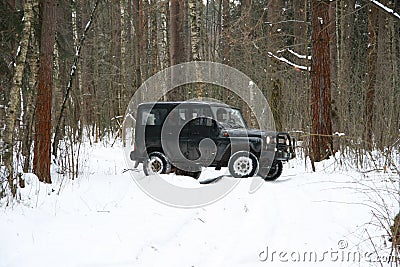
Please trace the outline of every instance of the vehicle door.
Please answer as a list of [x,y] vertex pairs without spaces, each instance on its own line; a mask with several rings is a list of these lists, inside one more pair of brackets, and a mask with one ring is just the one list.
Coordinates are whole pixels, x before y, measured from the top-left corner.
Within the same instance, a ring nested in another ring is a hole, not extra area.
[[185,138],[186,144],[186,153],[185,157],[189,160],[196,161],[200,160],[200,156],[202,162],[197,162],[199,163],[207,165],[206,163],[210,163],[210,159],[215,157],[215,141],[217,136],[216,129],[217,129],[216,122],[212,119],[212,115],[211,110],[208,105],[193,105],[189,111],[189,121],[187,125],[187,129],[184,133],[189,135]]

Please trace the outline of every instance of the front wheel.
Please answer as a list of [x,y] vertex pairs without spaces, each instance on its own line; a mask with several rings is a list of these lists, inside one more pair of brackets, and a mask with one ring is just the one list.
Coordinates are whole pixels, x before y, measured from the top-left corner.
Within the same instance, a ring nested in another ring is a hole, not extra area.
[[229,171],[232,176],[236,178],[244,178],[253,176],[257,173],[259,165],[258,159],[257,159],[255,155],[250,152],[244,151],[239,151],[232,155],[228,163],[228,165]]
[[283,168],[283,164],[282,161],[276,161],[271,167],[267,176],[263,178],[265,179],[263,180],[269,181],[273,181],[277,179],[282,173]]
[[155,174],[165,174],[170,172],[171,170],[171,165],[170,163],[164,154],[160,152],[154,152],[150,153],[148,158],[147,160],[143,162],[143,170],[146,176],[147,176]]

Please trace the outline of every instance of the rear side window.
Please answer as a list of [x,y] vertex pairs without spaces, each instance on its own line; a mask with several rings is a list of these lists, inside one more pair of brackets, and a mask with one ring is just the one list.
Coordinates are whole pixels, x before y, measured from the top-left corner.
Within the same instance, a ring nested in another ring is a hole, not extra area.
[[168,112],[168,110],[164,108],[155,108],[151,109],[147,108],[142,108],[141,111],[139,115],[139,121],[140,125],[145,126],[151,126],[162,125]]
[[212,117],[211,109],[207,106],[202,106],[200,107],[195,107],[191,109],[191,119],[197,118],[200,117]]

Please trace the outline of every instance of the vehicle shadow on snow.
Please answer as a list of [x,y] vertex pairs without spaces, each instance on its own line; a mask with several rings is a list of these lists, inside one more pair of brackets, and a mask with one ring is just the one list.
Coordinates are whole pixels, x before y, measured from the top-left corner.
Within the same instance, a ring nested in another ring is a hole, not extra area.
[[[249,179],[247,178],[234,178],[233,176],[227,175],[222,175],[208,179],[200,181],[198,182],[201,184],[210,184],[215,183],[224,178],[235,179]],[[266,181],[266,183],[284,183],[288,182],[292,180],[292,177],[288,176],[282,176],[277,179],[278,180],[272,181]]]
[[225,175],[222,175],[208,179],[199,181],[200,184],[208,184],[215,183],[222,179],[224,177],[231,177],[226,175]]
[[273,181],[270,181],[270,183],[284,183],[288,182],[292,180],[292,177],[290,176],[283,176],[279,177],[277,180]]

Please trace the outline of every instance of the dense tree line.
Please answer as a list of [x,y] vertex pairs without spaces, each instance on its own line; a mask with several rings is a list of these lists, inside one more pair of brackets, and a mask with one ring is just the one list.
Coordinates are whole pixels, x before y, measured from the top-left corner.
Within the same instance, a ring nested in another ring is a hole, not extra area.
[[[400,55],[400,1],[340,0],[295,0],[291,1],[265,0],[202,0],[71,0],[59,0],[56,7],[51,0],[8,0],[0,2],[0,129],[1,179],[8,179],[10,186],[15,189],[17,172],[34,170],[44,182],[50,182],[48,166],[36,166],[50,161],[50,141],[55,159],[63,156],[59,142],[80,143],[84,137],[95,143],[107,136],[115,138],[128,102],[139,86],[148,78],[162,69],[180,63],[195,60],[203,60],[219,62],[235,67],[253,79],[269,100],[278,130],[292,131],[304,142],[304,146],[313,160],[320,161],[336,151],[356,147],[361,150],[384,149],[395,143],[399,136],[400,122],[400,92],[398,60]],[[213,97],[243,108],[246,118],[251,119],[248,108],[230,93],[208,85],[193,85],[171,91],[165,98],[170,100],[187,99],[198,97]]]

